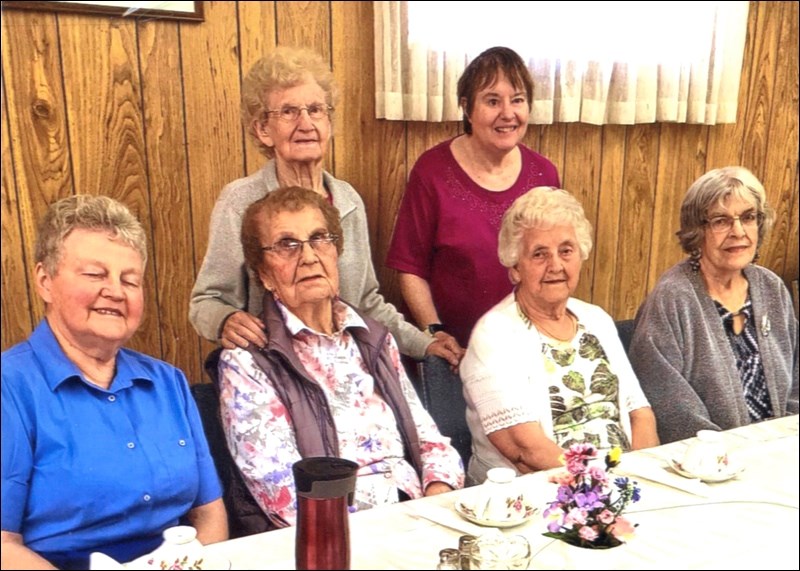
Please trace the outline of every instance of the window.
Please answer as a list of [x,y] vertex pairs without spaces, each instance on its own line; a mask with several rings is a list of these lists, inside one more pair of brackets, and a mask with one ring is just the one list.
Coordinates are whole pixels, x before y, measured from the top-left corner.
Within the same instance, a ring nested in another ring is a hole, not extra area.
[[378,118],[405,120],[458,121],[462,117],[456,98],[457,79],[470,59],[491,46],[504,45],[517,51],[529,65],[534,82],[531,123],[580,122],[595,124],[630,124],[660,121],[711,124],[735,122],[747,24],[748,1],[712,2],[442,2],[410,1],[406,2],[375,2],[376,106]]

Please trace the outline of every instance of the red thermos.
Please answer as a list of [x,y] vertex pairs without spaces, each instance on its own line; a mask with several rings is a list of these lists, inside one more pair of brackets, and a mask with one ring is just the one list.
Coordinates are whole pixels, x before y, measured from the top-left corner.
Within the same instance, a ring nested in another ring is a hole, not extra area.
[[295,553],[297,570],[350,570],[350,549],[348,507],[352,502],[355,488],[358,463],[335,457],[311,457],[296,462],[293,466],[293,470],[298,504]]

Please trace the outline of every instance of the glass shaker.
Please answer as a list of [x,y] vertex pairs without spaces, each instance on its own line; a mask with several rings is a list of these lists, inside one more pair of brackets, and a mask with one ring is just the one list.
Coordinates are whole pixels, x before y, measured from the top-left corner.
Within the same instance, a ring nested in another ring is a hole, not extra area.
[[459,561],[460,569],[465,570],[469,570],[471,567],[470,563],[471,559],[473,545],[476,543],[477,537],[473,535],[462,535],[459,539]]
[[460,553],[458,549],[450,548],[446,548],[439,551],[439,562],[436,567],[437,570],[457,570],[461,569],[459,562]]

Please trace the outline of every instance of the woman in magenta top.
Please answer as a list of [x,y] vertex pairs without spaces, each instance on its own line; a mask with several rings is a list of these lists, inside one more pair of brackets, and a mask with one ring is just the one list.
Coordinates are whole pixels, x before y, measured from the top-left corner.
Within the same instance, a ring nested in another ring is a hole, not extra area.
[[462,346],[466,346],[473,327],[479,317],[512,291],[507,271],[499,262],[497,252],[498,234],[503,214],[515,199],[536,186],[561,186],[556,168],[549,160],[519,143],[526,133],[532,98],[532,80],[523,60],[512,49],[495,47],[483,52],[467,66],[458,83],[458,99],[463,111],[464,134],[439,144],[424,153],[412,169],[400,208],[386,264],[399,272],[399,283],[404,300],[417,324],[435,336],[453,335]]

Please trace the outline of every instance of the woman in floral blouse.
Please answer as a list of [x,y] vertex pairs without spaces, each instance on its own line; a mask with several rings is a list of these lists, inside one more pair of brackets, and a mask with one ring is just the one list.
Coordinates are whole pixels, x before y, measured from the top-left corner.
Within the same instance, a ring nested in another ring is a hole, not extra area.
[[262,319],[270,333],[267,348],[228,349],[221,353],[219,369],[223,423],[228,445],[252,495],[273,524],[282,527],[295,523],[297,507],[291,465],[305,456],[333,456],[346,458],[360,464],[355,500],[355,510],[445,492],[463,486],[464,472],[460,457],[423,408],[400,363],[397,344],[385,326],[360,313],[340,299],[337,263],[343,244],[339,213],[335,207],[312,191],[294,186],[274,191],[250,206],[245,213],[241,235],[246,263],[266,288]]
[[515,290],[478,320],[460,369],[467,403],[467,421],[473,436],[473,453],[467,475],[471,481],[482,482],[489,467],[509,466],[521,473],[558,466],[564,450],[574,443],[586,443],[602,449],[618,446],[628,450],[658,445],[655,417],[631,368],[611,317],[602,308],[570,297],[577,287],[581,268],[592,247],[591,227],[578,200],[564,190],[538,186],[516,200],[505,214],[501,225],[498,250],[501,263],[508,268]]

